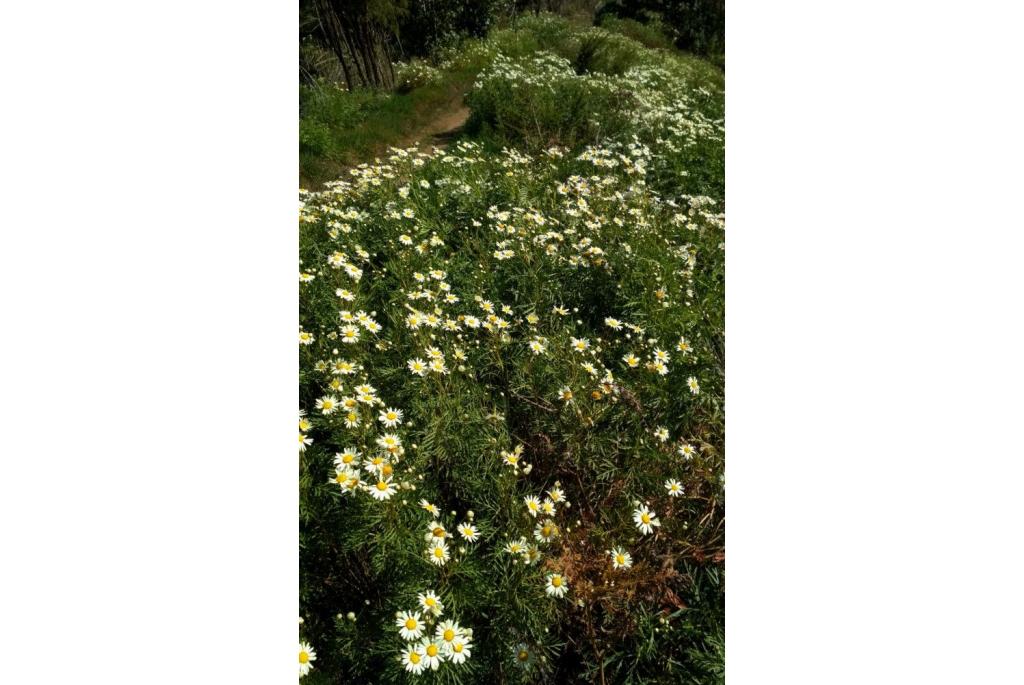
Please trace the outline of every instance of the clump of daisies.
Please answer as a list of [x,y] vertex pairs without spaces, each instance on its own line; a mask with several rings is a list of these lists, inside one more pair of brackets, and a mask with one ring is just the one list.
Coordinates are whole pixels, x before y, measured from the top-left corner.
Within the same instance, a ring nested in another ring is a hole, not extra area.
[[410,611],[401,611],[396,614],[395,624],[399,635],[406,643],[397,658],[406,671],[418,675],[426,670],[437,671],[445,664],[459,666],[469,659],[474,647],[472,629],[461,626],[458,621],[449,619],[440,620],[444,612],[444,606],[439,597],[431,589],[417,594],[418,608]]

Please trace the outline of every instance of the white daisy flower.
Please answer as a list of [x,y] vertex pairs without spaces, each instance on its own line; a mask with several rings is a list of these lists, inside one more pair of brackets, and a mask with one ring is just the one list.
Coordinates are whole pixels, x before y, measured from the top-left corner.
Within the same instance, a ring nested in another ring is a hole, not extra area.
[[432,590],[417,594],[417,599],[424,610],[430,613],[434,616],[439,616],[443,614],[444,606],[440,599]]
[[425,499],[421,499],[419,503],[420,508],[421,508],[435,516],[437,516],[440,514],[440,510],[434,505]]
[[556,523],[552,519],[548,519],[543,522],[536,525],[534,532],[534,538],[539,542],[548,543],[555,539],[559,533],[559,529]]
[[335,476],[327,481],[340,486],[345,494],[350,492],[362,484],[359,474],[354,470],[344,467],[336,468]]
[[573,337],[571,340],[571,349],[581,353],[586,351],[590,346],[589,342],[586,338],[581,339]]
[[529,514],[535,518],[540,511],[540,500],[535,496],[530,495],[523,498]]
[[678,449],[680,455],[687,459],[691,459],[698,451],[691,445],[687,443],[683,443]]
[[400,660],[406,670],[418,675],[423,671],[427,664],[425,657],[425,652],[422,644],[411,644],[406,646],[403,650]]
[[383,473],[383,468],[387,462],[383,456],[378,454],[371,457],[364,461],[363,466],[364,470],[371,474],[379,473]]
[[460,664],[465,662],[471,655],[472,644],[468,638],[464,636],[457,636],[450,644],[446,645],[447,655],[450,661],[455,664]]
[[341,328],[341,339],[343,343],[350,344],[358,342],[360,338],[360,329],[354,325],[346,325]]
[[415,374],[421,376],[425,376],[427,371],[427,365],[422,359],[416,358],[408,361],[407,366],[410,371]]
[[633,512],[633,519],[638,529],[645,534],[652,534],[653,528],[661,525],[656,515],[646,505],[642,505]]
[[312,667],[312,663],[316,658],[316,653],[308,643],[300,641],[299,646],[299,653],[298,657],[299,663],[299,676],[300,678],[306,675]]
[[459,626],[457,622],[446,620],[448,621],[439,622],[435,629],[435,640],[443,644],[441,645],[447,648],[457,638],[464,636],[465,630]]
[[568,588],[568,581],[560,574],[554,573],[546,575],[546,594],[560,598],[564,596]]
[[444,540],[436,540],[429,545],[426,551],[429,560],[436,565],[441,566],[445,564],[450,558],[449,548]]
[[379,414],[378,420],[388,428],[392,428],[402,423],[403,413],[401,409],[388,408]]
[[436,671],[440,666],[442,654],[442,649],[440,644],[428,638],[424,638],[420,644],[423,651],[423,662],[426,667]]
[[368,487],[369,492],[376,500],[383,501],[390,499],[397,491],[390,478],[378,480],[374,485]]
[[518,538],[520,539],[510,541],[504,548],[504,551],[514,555],[522,554],[525,550],[527,546],[526,540],[523,538]]
[[422,635],[425,628],[425,625],[419,612],[401,612],[397,614],[396,623],[402,638],[408,641],[419,639]]
[[317,399],[315,405],[317,409],[321,410],[322,414],[329,415],[336,411],[339,405],[337,398],[330,395]]
[[336,467],[345,467],[354,468],[358,461],[360,454],[356,447],[347,447],[341,452],[336,454],[334,458],[334,463]]
[[457,529],[463,539],[469,542],[475,542],[479,537],[478,531],[474,525],[466,523],[459,525]]
[[621,547],[617,547],[608,552],[611,558],[613,569],[629,569],[632,565],[632,558],[629,552],[624,551]]
[[700,389],[698,381],[695,377],[692,376],[687,378],[687,384],[691,393],[695,395],[699,394]]
[[665,487],[670,497],[677,497],[682,495],[684,491],[682,486],[677,479],[670,479],[665,482]]
[[401,439],[395,434],[388,433],[377,438],[376,443],[391,454],[398,452],[401,446]]

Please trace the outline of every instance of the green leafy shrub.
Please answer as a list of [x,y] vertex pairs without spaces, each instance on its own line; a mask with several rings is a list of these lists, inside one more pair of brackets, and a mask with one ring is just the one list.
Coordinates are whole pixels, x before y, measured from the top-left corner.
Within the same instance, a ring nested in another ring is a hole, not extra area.
[[621,34],[638,42],[649,48],[660,49],[669,49],[673,48],[673,40],[669,37],[670,29],[658,18],[650,19],[646,24],[629,18],[622,18],[612,14],[606,14],[599,19],[599,25],[604,29]]
[[553,145],[578,146],[620,133],[630,125],[632,96],[627,86],[602,75],[577,74],[569,60],[542,51],[533,57],[513,61],[501,55],[481,75],[466,99],[473,116],[473,123],[502,140],[537,150]]
[[575,61],[575,67],[578,73],[600,73],[616,76],[620,76],[633,66],[649,61],[647,53],[638,42],[619,34],[601,29],[590,29],[581,33],[580,48]]
[[395,75],[395,87],[397,92],[406,93],[426,85],[439,82],[442,78],[439,70],[421,61],[414,61],[407,63],[399,63],[394,65]]

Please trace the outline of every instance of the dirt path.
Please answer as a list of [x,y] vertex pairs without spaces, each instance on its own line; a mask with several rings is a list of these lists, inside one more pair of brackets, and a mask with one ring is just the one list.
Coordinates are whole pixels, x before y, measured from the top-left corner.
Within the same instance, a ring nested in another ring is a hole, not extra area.
[[452,103],[453,107],[439,110],[434,118],[421,128],[413,133],[404,137],[401,142],[400,147],[406,147],[417,144],[428,150],[442,149],[461,132],[469,116],[470,110],[462,103],[461,98],[457,102]]

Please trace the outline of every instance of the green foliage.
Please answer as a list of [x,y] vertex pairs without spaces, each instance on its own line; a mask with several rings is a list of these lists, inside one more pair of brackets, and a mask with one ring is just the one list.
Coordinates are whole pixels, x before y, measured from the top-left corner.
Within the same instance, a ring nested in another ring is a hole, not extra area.
[[466,99],[473,116],[472,123],[504,142],[521,145],[532,151],[559,144],[573,147],[597,141],[624,131],[630,125],[632,94],[625,84],[599,74],[578,74],[568,60],[543,51],[532,57],[512,61],[500,55],[482,75]]
[[[542,15],[443,53],[426,80],[404,94],[303,92],[302,149],[328,151],[343,127],[358,131],[388,117],[395,103],[446,83],[454,70],[481,74],[468,98],[477,134],[430,154],[397,149],[300,198],[300,442],[300,519],[300,633],[318,652],[306,683],[719,683],[723,681],[724,550],[724,193],[722,73],[702,60],[649,50],[628,37]],[[443,616],[472,631],[470,659],[416,675],[405,671],[395,613],[419,608],[418,595],[430,589],[443,600]],[[451,558],[436,566],[428,553],[434,521],[443,526]],[[649,535],[638,530],[633,514],[640,502],[649,505],[661,522]],[[530,515],[523,498],[562,495],[550,514]],[[565,579],[569,592],[561,599],[544,591],[552,573]],[[631,554],[631,568],[614,568],[608,551],[619,546]],[[388,428],[378,415],[391,406],[404,412],[401,423]],[[480,538],[464,540],[457,528],[472,522]],[[421,374],[410,369],[419,359],[436,363]],[[669,480],[678,481],[683,495],[669,496]],[[507,549],[521,537],[529,554]],[[550,541],[539,534],[550,518]],[[349,447],[360,455],[346,466]]]
[[634,19],[622,18],[612,14],[605,14],[599,21],[601,27],[610,31],[621,34],[638,42],[649,48],[660,49],[669,49],[673,47],[673,41],[669,36],[670,30],[659,18],[650,19],[647,23],[642,23]]
[[[637,27],[636,23],[645,24],[669,36],[677,47],[706,57],[720,67],[724,67],[725,35],[725,0],[612,0],[603,5],[598,14],[597,20],[605,27],[625,33],[652,47],[662,47],[648,41],[654,34]],[[614,18],[632,20],[627,22],[618,21]],[[641,38],[642,34],[647,34],[648,40]]]

